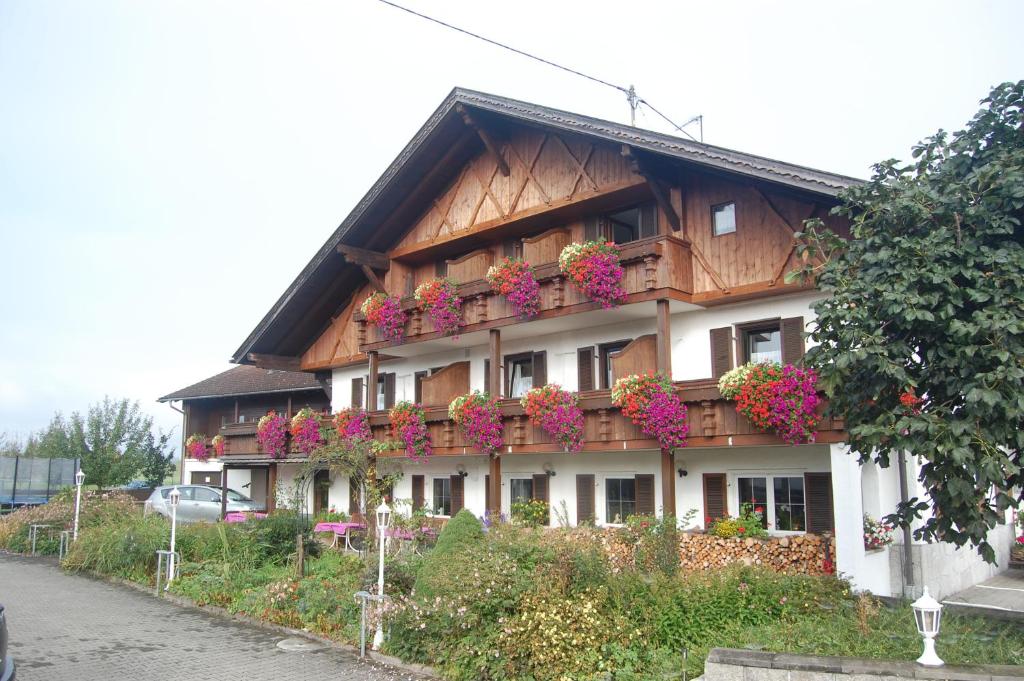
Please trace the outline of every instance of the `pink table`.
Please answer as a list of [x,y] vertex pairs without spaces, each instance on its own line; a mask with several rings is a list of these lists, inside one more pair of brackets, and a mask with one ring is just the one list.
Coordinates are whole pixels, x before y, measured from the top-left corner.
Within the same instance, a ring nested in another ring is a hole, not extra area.
[[267,513],[259,512],[255,512],[250,515],[243,512],[230,512],[225,514],[224,519],[225,523],[235,523],[246,522],[252,518],[256,518],[259,519],[267,517]]
[[320,522],[315,525],[314,532],[331,532],[335,535],[331,547],[337,547],[339,537],[344,537],[345,541],[345,549],[354,551],[355,550],[351,545],[349,531],[355,529],[365,529],[365,524],[356,522]]

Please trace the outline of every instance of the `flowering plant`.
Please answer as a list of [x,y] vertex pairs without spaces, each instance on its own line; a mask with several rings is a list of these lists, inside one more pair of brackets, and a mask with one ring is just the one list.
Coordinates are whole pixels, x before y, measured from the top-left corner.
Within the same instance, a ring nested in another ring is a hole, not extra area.
[[462,300],[456,294],[456,287],[453,281],[446,278],[435,278],[421,284],[415,289],[415,298],[420,308],[426,311],[430,316],[437,331],[445,335],[456,333],[461,325],[461,312]]
[[904,409],[913,415],[919,415],[921,412],[921,404],[923,403],[923,399],[916,396],[913,389],[911,388],[901,393],[899,400]]
[[320,429],[319,419],[316,413],[310,407],[304,407],[292,417],[290,430],[294,447],[303,453],[308,454],[318,447],[323,441]]
[[532,425],[539,426],[550,435],[568,452],[577,452],[581,450],[583,443],[584,415],[578,404],[577,395],[566,391],[556,384],[549,384],[529,390],[521,399],[521,404]]
[[223,435],[219,434],[213,438],[211,443],[214,453],[217,457],[223,456],[226,450],[226,439]]
[[404,333],[404,326],[407,320],[407,315],[402,309],[398,298],[381,292],[377,292],[368,297],[361,305],[361,310],[368,321],[378,327],[384,337],[391,341],[398,342],[402,340]]
[[561,272],[578,288],[586,295],[607,309],[613,307],[624,299],[626,294],[622,286],[624,271],[619,262],[619,248],[611,242],[590,241],[582,244],[573,243],[566,246],[559,255],[559,264]]
[[486,275],[487,280],[494,291],[507,297],[517,316],[523,318],[532,317],[538,313],[540,306],[540,288],[529,265],[521,259],[505,257],[499,264],[490,267]]
[[201,434],[197,433],[190,436],[186,442],[186,450],[189,457],[206,462],[210,456],[206,441],[206,437]]
[[400,401],[389,410],[389,418],[391,425],[392,437],[404,445],[407,457],[415,461],[424,459],[432,455],[432,445],[426,424],[423,410],[419,406],[407,401]]
[[812,369],[801,369],[789,364],[784,366],[778,363],[767,362],[745,365],[729,372],[720,379],[719,386],[723,396],[736,402],[736,411],[744,415],[760,430],[775,430],[788,444],[802,444],[814,441],[814,431],[819,419],[815,412],[819,400],[815,389],[816,375]]
[[455,422],[468,442],[482,453],[492,455],[501,447],[503,440],[503,432],[502,417],[497,400],[484,393],[474,392],[456,397],[449,405],[449,418]]
[[881,548],[893,542],[893,526],[883,522],[877,521],[867,514],[864,514],[863,521],[863,532],[864,546],[866,550],[873,550]]
[[262,450],[269,456],[273,458],[282,458],[285,454],[286,430],[286,421],[285,417],[278,415],[275,410],[271,410],[260,419],[257,425],[257,441]]
[[367,415],[363,409],[349,407],[343,409],[335,415],[334,424],[338,434],[343,440],[350,442],[365,442],[370,440],[372,436]]
[[707,532],[721,538],[739,537],[744,538],[764,538],[768,536],[762,507],[755,508],[749,503],[744,503],[739,517],[725,517],[717,519],[706,518]]
[[640,426],[644,434],[655,437],[663,449],[676,449],[686,446],[686,437],[688,433],[687,408],[679,399],[674,390],[668,377],[661,373],[657,374],[650,372],[645,375],[632,375],[618,379],[612,389],[612,402],[635,424]]

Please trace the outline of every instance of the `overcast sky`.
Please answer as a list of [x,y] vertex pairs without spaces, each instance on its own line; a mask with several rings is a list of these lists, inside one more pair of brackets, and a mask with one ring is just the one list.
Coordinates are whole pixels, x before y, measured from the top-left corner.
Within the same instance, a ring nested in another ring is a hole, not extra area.
[[[45,425],[54,411],[82,410],[106,394],[138,399],[163,428],[180,427],[178,416],[155,398],[229,367],[226,359],[454,85],[468,87],[628,123],[628,107],[620,93],[491,47],[371,0],[301,2],[0,0],[0,401],[0,431],[24,434]],[[1017,2],[703,2],[404,2],[409,6],[612,82],[628,85],[678,122],[703,113],[706,142],[865,178],[873,162],[907,155],[912,144],[938,128],[959,129],[994,83],[1024,77],[1024,4]],[[637,125],[671,132],[649,113]]]

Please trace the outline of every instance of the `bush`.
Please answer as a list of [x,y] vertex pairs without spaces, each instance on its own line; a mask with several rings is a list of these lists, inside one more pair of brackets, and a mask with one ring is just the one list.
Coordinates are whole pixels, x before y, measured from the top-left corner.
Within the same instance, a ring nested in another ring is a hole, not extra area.
[[73,571],[86,570],[141,582],[149,582],[156,570],[156,551],[169,548],[170,525],[163,517],[156,515],[143,516],[136,514],[123,517],[117,522],[91,526],[81,529],[78,540],[72,544],[63,564],[64,568]]
[[527,501],[521,501],[513,503],[511,508],[511,512],[513,520],[518,523],[528,527],[538,527],[548,524],[550,513],[548,502],[537,499],[532,499]]
[[768,538],[768,533],[763,524],[763,510],[758,511],[749,504],[743,504],[740,517],[726,517],[712,521],[708,528],[708,532],[718,537],[725,538],[739,537],[748,538]]
[[668,516],[659,519],[649,516],[629,516],[621,533],[623,542],[632,547],[635,568],[650,572],[656,570],[668,575],[674,575],[678,570],[680,562],[679,551],[679,538],[676,517]]
[[449,561],[457,554],[480,544],[484,536],[481,523],[470,511],[463,509],[450,520],[440,534],[433,550],[428,553],[420,569],[415,585],[415,590],[418,594],[428,597],[435,595],[438,582],[445,579]]
[[249,520],[244,526],[245,531],[258,548],[259,556],[262,561],[277,564],[283,564],[294,558],[296,551],[296,538],[298,533],[302,532],[306,556],[314,557],[320,554],[320,544],[313,537],[311,523],[292,510],[280,510],[269,514],[266,518]]
[[[36,552],[44,554],[58,554],[60,531],[73,528],[75,489],[68,488],[61,491],[45,504],[21,508],[0,518],[0,547],[15,552],[26,553],[32,549],[28,539],[30,524],[48,524],[53,526],[49,532],[42,530],[37,540]],[[128,515],[138,515],[139,511],[134,499],[120,492],[103,493],[83,493],[79,522],[80,529],[91,526],[106,524]]]

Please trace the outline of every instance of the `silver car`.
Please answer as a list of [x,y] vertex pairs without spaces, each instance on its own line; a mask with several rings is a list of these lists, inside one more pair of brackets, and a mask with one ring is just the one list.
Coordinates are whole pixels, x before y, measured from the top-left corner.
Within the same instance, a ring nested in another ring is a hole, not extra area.
[[[170,518],[169,493],[176,487],[181,492],[176,515],[179,522],[195,522],[199,521],[214,522],[220,519],[222,508],[220,488],[198,485],[158,486],[146,501],[144,507],[146,513],[153,512]],[[252,512],[262,510],[256,502],[232,489],[227,489],[226,512]]]

